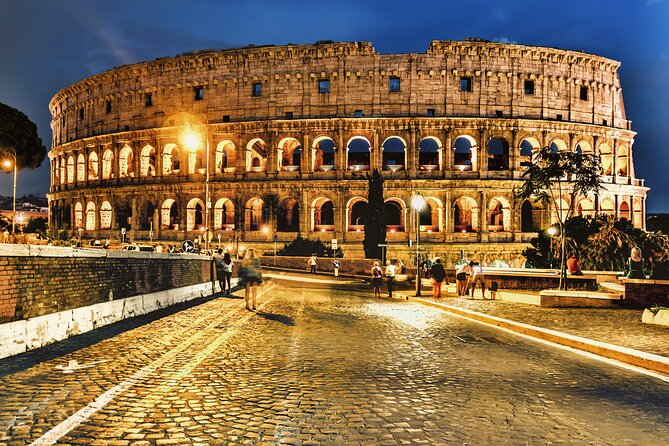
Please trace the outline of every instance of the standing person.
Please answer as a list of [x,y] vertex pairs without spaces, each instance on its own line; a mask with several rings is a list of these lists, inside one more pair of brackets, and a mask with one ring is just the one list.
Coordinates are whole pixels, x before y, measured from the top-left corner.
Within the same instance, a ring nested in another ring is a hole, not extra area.
[[646,277],[643,271],[644,267],[644,261],[643,261],[641,249],[637,247],[633,247],[631,251],[631,255],[628,261],[628,272],[626,276],[628,278],[641,279],[645,279]]
[[216,276],[218,280],[221,292],[225,292],[224,278],[223,261],[224,257],[223,256],[223,250],[219,248],[216,253],[213,257],[213,260],[216,272]]
[[581,264],[575,253],[571,253],[569,259],[567,259],[566,263],[569,274],[574,275],[583,275],[583,273],[581,269]]
[[378,261],[375,261],[373,267],[371,271],[372,279],[372,284],[374,288],[374,298],[380,298],[380,288],[382,283],[382,279],[383,271]]
[[469,263],[465,263],[459,267],[456,271],[456,283],[457,293],[458,297],[465,296],[467,295],[468,281],[468,274],[471,275],[472,273],[472,268]]
[[254,248],[249,248],[246,253],[246,255],[242,262],[241,273],[243,270],[243,279],[245,283],[245,301],[247,310],[255,310],[257,307],[256,302],[257,290],[257,286],[262,283],[262,275],[260,261],[256,256]]
[[316,275],[317,263],[317,257],[315,253],[313,253],[309,259],[308,263],[309,263],[310,270],[310,274]]
[[341,265],[340,263],[336,258],[333,262],[334,275],[336,280],[338,280],[339,274],[339,269]]
[[480,283],[481,288],[482,292],[482,298],[485,298],[485,277],[483,271],[483,269],[478,262],[471,261],[470,265],[472,269],[472,274],[470,280],[471,292],[471,296],[473,299],[475,289],[477,283]]
[[222,267],[223,271],[222,270],[223,276],[223,282],[221,285],[222,289],[226,295],[229,295],[231,291],[231,279],[233,266],[233,262],[229,253],[227,251],[223,257]]
[[441,261],[438,257],[432,267],[433,289],[433,294],[434,298],[438,299],[441,297],[441,293],[442,283],[446,277],[446,273]]
[[396,272],[396,266],[390,261],[392,260],[387,260],[386,263],[385,273],[387,280],[388,294],[389,298],[392,298],[392,294],[394,289],[394,284]]

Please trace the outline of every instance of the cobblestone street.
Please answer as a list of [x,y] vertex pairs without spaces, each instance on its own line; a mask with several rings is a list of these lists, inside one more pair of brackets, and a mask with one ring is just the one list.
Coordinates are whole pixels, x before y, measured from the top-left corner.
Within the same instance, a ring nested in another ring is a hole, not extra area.
[[669,432],[669,383],[495,330],[410,302],[371,298],[368,294],[320,289],[287,289],[278,284],[265,287],[257,313],[244,310],[243,300],[218,298],[135,327],[102,329],[96,342],[71,341],[34,353],[0,361],[0,445],[48,444],[145,445],[218,444],[391,445],[408,444],[471,445],[504,444],[525,445],[563,444],[620,445],[666,445]]

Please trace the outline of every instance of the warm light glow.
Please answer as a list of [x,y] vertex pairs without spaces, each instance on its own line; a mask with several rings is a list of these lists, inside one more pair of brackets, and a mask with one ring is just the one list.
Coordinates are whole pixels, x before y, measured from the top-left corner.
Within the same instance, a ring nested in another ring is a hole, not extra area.
[[196,151],[199,146],[200,142],[198,135],[192,132],[187,132],[183,137],[183,141],[186,148],[192,151]]
[[227,245],[226,248],[227,251],[232,251],[232,245]]
[[397,231],[395,229],[391,229],[390,232],[390,233],[394,233],[393,234]]
[[205,228],[203,226],[199,228],[200,232],[204,232]]
[[12,161],[8,159],[7,159],[3,161],[3,166],[8,169],[12,167]]
[[356,232],[361,232],[361,229],[357,228],[359,229],[356,229]]
[[321,232],[326,232],[326,229],[325,228],[321,228]]
[[460,232],[465,233],[467,232],[466,229],[464,229]]
[[262,229],[262,231],[265,235],[266,234],[269,232],[269,228],[266,226],[265,225]]
[[432,231],[433,230],[429,229],[428,228],[427,233],[432,233]]
[[420,194],[416,194],[412,199],[411,204],[413,209],[417,211],[419,211],[425,206],[426,202],[425,198]]
[[548,235],[551,237],[553,237],[557,232],[557,228],[553,226],[550,226],[547,230]]

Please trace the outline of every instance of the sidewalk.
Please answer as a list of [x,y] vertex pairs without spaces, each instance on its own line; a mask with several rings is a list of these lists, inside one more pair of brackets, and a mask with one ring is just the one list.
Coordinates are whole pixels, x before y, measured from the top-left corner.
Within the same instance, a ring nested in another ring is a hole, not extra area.
[[[434,307],[465,317],[542,339],[586,351],[648,369],[669,374],[669,327],[641,323],[641,309],[559,308],[546,308],[533,304],[538,302],[538,297],[532,293],[512,293],[512,301],[481,299],[480,290],[476,291],[476,298],[458,297],[453,293],[443,292],[441,299],[433,299],[431,286],[424,285],[420,297],[414,297],[415,292],[404,287],[394,292],[396,298]],[[281,278],[312,285],[321,285],[333,284],[365,287],[361,280],[351,278],[335,281],[332,276],[324,275],[311,276],[307,274],[280,272]]]
[[482,299],[478,288],[475,294],[476,298],[458,297],[452,293],[442,293],[441,299],[434,299],[430,287],[422,286],[422,297],[414,297],[414,291],[402,292],[403,297],[418,303],[435,307],[475,320],[506,328],[514,331],[590,352],[613,359],[664,373],[669,373],[669,327],[641,323],[642,310],[636,309],[558,308],[546,308],[535,305],[530,292],[527,296],[527,303],[512,302],[500,300]]

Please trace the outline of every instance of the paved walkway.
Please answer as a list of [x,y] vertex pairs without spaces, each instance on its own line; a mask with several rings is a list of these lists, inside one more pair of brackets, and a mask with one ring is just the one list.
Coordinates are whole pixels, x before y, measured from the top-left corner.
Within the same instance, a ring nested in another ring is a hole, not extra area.
[[[499,300],[481,299],[479,290],[477,290],[477,299],[459,297],[451,293],[443,293],[441,299],[433,299],[432,290],[429,286],[422,286],[422,301],[441,304],[445,309],[449,307],[466,310],[503,319],[515,323],[526,324],[543,329],[551,330],[568,335],[576,336],[592,341],[604,343],[662,357],[660,360],[669,363],[669,327],[641,323],[642,310],[638,309],[555,308],[544,308],[536,305],[513,302],[506,302]],[[307,281],[314,280],[336,283],[325,276],[309,276],[296,273],[288,276],[297,281]],[[412,300],[419,302],[414,296],[414,290],[405,286],[395,293],[395,298],[405,296]],[[288,277],[284,272],[282,278]]]

